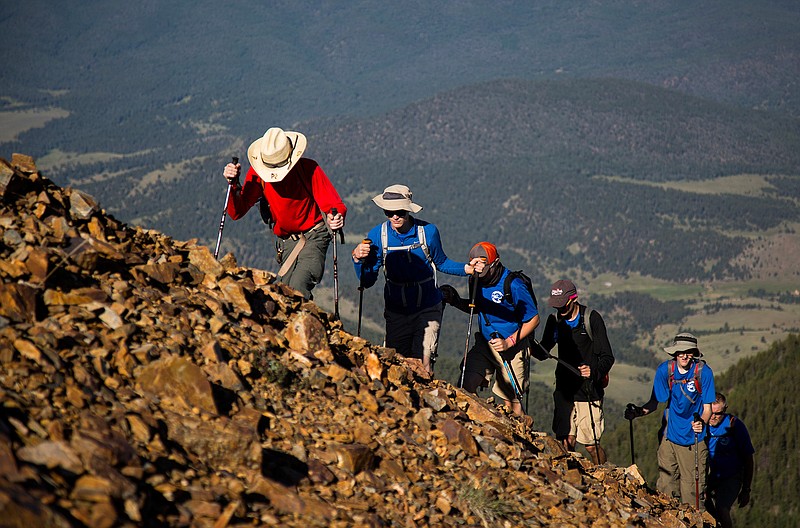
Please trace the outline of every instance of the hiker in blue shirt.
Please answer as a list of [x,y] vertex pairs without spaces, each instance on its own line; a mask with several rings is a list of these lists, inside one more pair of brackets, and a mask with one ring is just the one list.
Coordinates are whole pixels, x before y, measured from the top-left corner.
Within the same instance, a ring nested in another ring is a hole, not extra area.
[[715,399],[714,375],[710,367],[698,359],[703,356],[699,351],[697,338],[689,333],[679,333],[674,339],[672,346],[663,349],[674,358],[661,363],[657,368],[650,400],[641,407],[629,403],[625,412],[625,418],[630,420],[654,412],[659,402],[666,402],[666,431],[658,450],[659,477],[657,483],[658,490],[700,508],[704,501],[708,449],[705,443],[697,441],[704,438],[704,429],[711,416],[711,405]]
[[442,296],[436,281],[436,271],[458,276],[465,276],[474,272],[471,264],[450,260],[445,253],[437,226],[411,216],[422,210],[422,206],[412,202],[412,193],[406,185],[392,185],[373,198],[373,202],[384,211],[387,221],[371,229],[367,238],[354,248],[352,255],[355,272],[362,288],[369,288],[377,282],[380,268],[384,267],[385,281],[384,291],[385,307],[385,346],[396,349],[403,356],[422,360],[423,367],[432,375],[436,355],[443,311]]
[[[496,247],[488,242],[481,242],[474,245],[469,254],[470,263],[474,263],[478,289],[475,295],[475,311],[480,329],[475,335],[475,345],[467,352],[463,368],[463,389],[474,394],[480,386],[487,386],[491,377],[496,376],[493,391],[515,415],[523,417],[527,426],[533,425],[532,417],[525,415],[520,396],[527,391],[529,370],[527,366],[530,359],[530,348],[528,337],[532,336],[539,323],[539,314],[533,296],[521,278],[513,277],[508,286],[510,291],[506,292],[506,279],[511,272],[502,265]],[[469,301],[461,298],[451,285],[443,285],[441,289],[446,302],[469,314]]]
[[731,508],[737,500],[740,508],[749,504],[754,467],[754,450],[748,429],[738,417],[727,413],[727,402],[724,394],[716,393],[716,398],[711,407],[712,413],[706,435],[709,452],[709,470],[706,501],[706,508],[714,516],[720,528],[731,528],[733,525],[731,517]]

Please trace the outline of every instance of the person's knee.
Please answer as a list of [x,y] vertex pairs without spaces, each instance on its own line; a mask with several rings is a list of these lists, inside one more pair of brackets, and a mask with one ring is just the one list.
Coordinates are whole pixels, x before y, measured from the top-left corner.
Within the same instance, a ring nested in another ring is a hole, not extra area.
[[481,386],[484,378],[477,373],[471,372],[466,372],[464,375],[464,379],[463,388],[468,392],[477,393],[477,389]]

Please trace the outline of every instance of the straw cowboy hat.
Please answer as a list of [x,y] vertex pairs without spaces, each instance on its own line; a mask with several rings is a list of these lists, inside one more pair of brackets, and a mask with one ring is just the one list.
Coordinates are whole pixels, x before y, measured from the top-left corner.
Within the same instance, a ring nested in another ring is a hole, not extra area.
[[684,352],[692,352],[694,357],[703,357],[702,353],[699,351],[697,338],[693,334],[686,332],[688,333],[680,333],[676,335],[671,346],[663,348],[670,355],[674,356],[679,353]]
[[285,131],[280,128],[274,127],[266,131],[265,135],[253,142],[248,149],[248,158],[251,166],[262,180],[268,183],[276,183],[282,181],[300,158],[305,150],[307,143],[306,137],[299,132]]
[[391,211],[404,210],[416,213],[422,210],[422,206],[412,202],[412,193],[407,186],[396,184],[386,188],[383,193],[374,197],[373,202],[384,210]]

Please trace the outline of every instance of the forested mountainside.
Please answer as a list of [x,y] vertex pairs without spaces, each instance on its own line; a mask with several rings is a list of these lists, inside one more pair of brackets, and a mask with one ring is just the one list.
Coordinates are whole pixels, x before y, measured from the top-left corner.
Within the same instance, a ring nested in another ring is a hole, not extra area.
[[[510,249],[541,281],[549,268],[640,273],[668,280],[747,278],[749,271],[735,260],[750,244],[749,235],[787,229],[787,223],[797,222],[800,196],[800,121],[713,103],[637,83],[609,79],[553,82],[507,81],[489,83],[446,93],[373,119],[306,123],[300,126],[309,137],[308,156],[318,159],[349,205],[348,232],[362,234],[380,220],[369,198],[396,181],[408,184],[425,207],[422,217],[436,222],[446,236],[446,247],[462,252],[478,239],[492,239],[499,247]],[[124,169],[131,159],[103,159],[93,163],[66,164],[53,170],[54,178],[69,172],[68,182],[88,189],[116,214],[178,233],[212,240],[224,190],[220,168],[243,149],[243,140],[238,150],[214,157],[202,152],[199,143],[185,153],[186,161],[152,173],[145,161],[153,153],[143,153],[143,166],[137,170]],[[273,252],[257,222],[230,223],[227,242],[244,262],[269,262]],[[676,180],[707,181],[722,175],[765,174],[765,184],[747,195],[733,192],[695,193],[665,185]]]
[[[504,78],[533,79],[611,77],[642,81],[708,99],[797,116],[800,109],[797,22],[800,9],[793,0],[733,0],[654,2],[547,0],[533,3],[523,0],[469,3],[447,0],[433,5],[417,1],[403,3],[286,1],[257,4],[201,0],[186,4],[144,0],[136,4],[114,5],[98,0],[53,5],[44,0],[4,3],[0,23],[1,95],[37,107],[62,106],[74,115],[46,132],[45,145],[76,153],[87,149],[128,153],[157,146],[169,138],[184,138],[210,125],[212,131],[233,126],[248,136],[265,127],[264,119],[285,124],[325,116],[378,114],[457,87]],[[116,140],[120,128],[128,131],[126,146]],[[128,133],[145,127],[154,134]]]

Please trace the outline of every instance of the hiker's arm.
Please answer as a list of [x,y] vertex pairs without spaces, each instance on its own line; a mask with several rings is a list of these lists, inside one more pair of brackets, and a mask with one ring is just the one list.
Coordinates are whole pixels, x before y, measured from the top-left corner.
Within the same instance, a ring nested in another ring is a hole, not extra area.
[[712,414],[712,411],[711,404],[707,403],[703,405],[703,411],[701,415],[701,420],[705,423],[703,424],[708,424],[709,421]]
[[351,257],[354,265],[354,269],[356,276],[359,280],[359,284],[365,288],[370,288],[376,283],[382,263],[380,248],[372,242],[376,230],[374,229],[369,232],[368,237],[355,247],[351,253]]
[[556,343],[556,338],[555,338],[557,322],[554,315],[550,313],[546,321],[544,330],[540,344],[545,351],[550,352]]
[[532,335],[539,323],[539,316],[537,315],[528,321],[522,324],[519,331],[511,334],[511,335],[504,339],[505,345],[504,350],[513,347],[518,341],[522,341],[529,336]]
[[438,228],[433,224],[429,224],[423,226],[425,233],[426,241],[430,254],[431,261],[435,264],[437,270],[443,273],[456,276],[465,276],[472,273],[472,269],[467,263],[461,262],[457,262],[449,258],[445,253]]
[[[264,192],[262,185],[257,180],[257,173],[251,168],[248,172],[243,185],[238,184],[238,173],[232,184],[230,200],[228,204],[227,212],[231,219],[236,220],[244,216],[255,203],[263,196]],[[227,176],[231,164],[229,164],[224,171]]]
[[335,208],[341,217],[341,226],[331,229],[338,229],[344,226],[346,216],[348,210],[336,189],[321,167],[317,163],[310,160],[305,159],[298,162],[304,170],[303,175],[307,174],[307,169],[312,169],[311,178],[311,192],[314,200],[322,212],[327,215]]
[[658,401],[654,392],[656,391],[652,390],[650,399],[646,403],[641,406],[638,406],[632,403],[627,404],[624,414],[625,419],[630,420],[652,413],[658,408]]
[[738,503],[739,507],[745,507],[750,501],[750,497],[751,487],[754,470],[754,459],[753,454],[749,454],[744,457],[742,486],[738,498]]
[[643,416],[649,414],[657,409],[658,405],[658,401],[655,395],[654,390],[651,394],[650,399],[642,406]]
[[519,342],[531,335],[532,335],[539,322],[539,317],[538,314],[522,324],[519,329],[504,339],[499,338],[493,339],[489,342],[491,347],[498,353],[509,349],[515,346]]
[[594,380],[600,380],[610,371],[615,361],[612,349],[609,341],[605,324],[600,314],[596,311],[592,311],[590,315],[591,319],[590,324],[592,328],[594,339],[593,344],[594,352],[597,356],[597,371],[592,373]]
[[465,313],[469,313],[469,301],[466,299],[462,299],[455,288],[448,284],[443,284],[440,288],[444,302],[452,306]]

